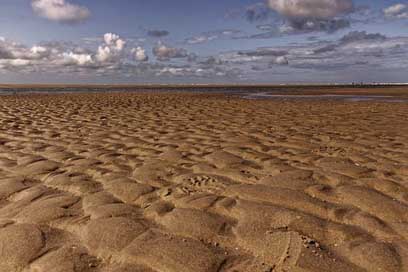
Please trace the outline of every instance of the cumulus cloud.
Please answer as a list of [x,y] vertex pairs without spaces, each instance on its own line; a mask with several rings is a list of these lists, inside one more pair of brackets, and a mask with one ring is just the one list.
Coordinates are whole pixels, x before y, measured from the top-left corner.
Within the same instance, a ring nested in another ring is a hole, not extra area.
[[268,1],[270,8],[271,8],[280,14],[286,17],[293,18],[304,18],[311,19],[309,18],[322,19],[329,19],[339,15],[345,14],[351,12],[353,9],[353,4],[352,0],[270,0]]
[[276,58],[272,61],[272,63],[280,65],[288,65],[289,63],[288,59],[284,56],[280,56]]
[[0,62],[1,63],[3,67],[8,66],[15,67],[26,66],[30,64],[31,62],[30,60],[24,59],[9,59],[5,60],[1,59]]
[[0,59],[8,59],[12,60],[21,59],[31,60],[42,59],[48,57],[50,53],[47,47],[39,46],[36,45],[30,48],[15,42],[4,39],[0,41]]
[[[31,73],[35,72],[93,76],[110,75],[117,77],[132,77],[165,79],[178,78],[224,78],[239,80],[251,77],[258,78],[265,76],[269,78],[278,73],[296,73],[299,68],[304,72],[333,73],[340,71],[353,71],[353,69],[384,69],[399,71],[408,69],[408,37],[388,37],[380,33],[370,33],[362,31],[353,31],[335,40],[330,41],[322,40],[312,40],[284,45],[258,48],[254,49],[224,52],[210,56],[201,56],[190,54],[183,48],[177,48],[158,43],[153,50],[156,60],[148,61],[146,50],[141,46],[127,48],[125,39],[113,33],[108,33],[103,36],[99,45],[82,47],[75,43],[59,42],[40,43],[32,46],[28,46],[9,40],[0,38],[0,72]],[[160,60],[177,60],[166,62]]]
[[106,46],[99,46],[98,49],[97,58],[100,62],[104,62],[108,61],[112,58],[113,54],[113,53],[110,47]]
[[94,62],[91,55],[89,54],[78,54],[71,52],[67,53],[63,53],[62,55],[64,64],[68,65],[72,65],[85,66],[93,64]]
[[270,8],[282,16],[285,20],[285,24],[278,29],[281,34],[291,34],[315,32],[323,32],[332,33],[340,29],[346,28],[350,26],[349,20],[341,17],[350,13],[354,10],[354,6],[352,0],[269,0],[268,3]]
[[383,10],[384,15],[388,18],[401,19],[408,19],[408,5],[406,4],[399,3],[388,7]]
[[38,16],[54,21],[66,23],[75,23],[83,21],[89,18],[90,12],[88,8],[79,5],[73,4],[65,0],[32,0],[31,4],[34,11]]
[[[258,25],[257,29],[263,32],[248,35],[244,35],[234,38],[238,39],[268,39],[287,35],[302,34],[318,32],[333,33],[339,30],[349,28],[352,22],[357,21],[351,17],[361,11],[363,7],[354,7],[352,0],[267,0],[269,10],[275,12],[279,17],[275,18],[275,22],[271,23]],[[252,9],[250,18],[255,18],[260,11],[256,12]],[[264,16],[259,15],[261,19]],[[255,19],[251,21],[257,21]]]
[[126,42],[122,39],[117,34],[111,33],[106,33],[104,36],[104,40],[105,44],[98,47],[98,51],[96,57],[100,62],[109,62],[113,61],[119,57],[125,46]]
[[144,62],[149,60],[147,59],[149,59],[146,53],[146,50],[139,46],[139,47],[134,48],[133,47],[132,52],[136,61]]
[[113,65],[120,65],[122,61],[122,57],[125,46],[125,41],[115,34],[109,33],[104,35],[104,42],[94,51],[80,47],[71,43],[56,42],[44,43],[30,47],[27,47],[18,43],[4,39],[0,41],[0,59],[2,62],[1,69],[8,70],[16,66],[30,68],[43,69],[50,68],[50,70],[67,69],[70,67],[99,69],[103,69]]
[[186,49],[180,48],[170,47],[165,45],[161,43],[158,44],[158,45],[154,47],[152,51],[154,56],[159,60],[162,61],[166,61],[175,58],[183,58],[188,57],[188,54]]
[[104,40],[106,44],[106,45],[111,46],[118,51],[124,50],[123,49],[125,45],[125,41],[121,39],[119,35],[112,33],[107,33],[105,34],[104,35]]
[[129,49],[125,46],[126,42],[118,34],[108,33],[102,37],[102,43],[94,48],[80,46],[74,43],[66,42],[50,42],[38,44],[30,47],[0,37],[0,73],[12,72],[22,74],[35,73],[39,72],[49,74],[57,73],[72,76],[84,76],[88,77],[109,76],[132,78],[165,78],[171,80],[178,77],[187,78],[227,78],[239,76],[239,69],[224,64],[218,59],[208,58],[208,61],[200,61],[200,57],[194,54],[188,54],[186,50],[181,48],[175,48],[161,44],[157,45],[155,51],[158,60],[163,59],[181,58],[176,62],[149,62],[145,49],[139,46]]
[[47,47],[35,45],[35,46],[32,47],[28,49],[24,49],[23,52],[17,53],[15,53],[17,57],[32,60],[37,60],[44,59],[48,58],[51,54],[52,52]]

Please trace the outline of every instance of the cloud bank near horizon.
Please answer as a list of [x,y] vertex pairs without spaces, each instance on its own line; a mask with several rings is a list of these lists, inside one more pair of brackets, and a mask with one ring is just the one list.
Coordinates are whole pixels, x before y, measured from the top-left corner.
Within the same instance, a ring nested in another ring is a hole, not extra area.
[[[150,81],[197,81],[260,82],[281,80],[286,81],[298,78],[313,81],[351,80],[363,73],[370,79],[379,74],[401,74],[401,71],[408,71],[408,35],[390,35],[359,29],[367,20],[370,24],[374,21],[393,24],[408,19],[408,5],[401,3],[385,6],[374,12],[372,7],[360,5],[351,0],[266,0],[241,8],[242,20],[255,27],[253,33],[244,28],[222,28],[196,33],[185,33],[184,38],[173,30],[157,27],[144,27],[138,36],[121,35],[114,31],[94,37],[79,37],[73,41],[59,40],[37,42],[32,44],[22,43],[6,37],[0,37],[0,76],[5,77],[10,74],[25,76],[42,74],[51,76],[66,75],[90,78],[131,79]],[[31,7],[34,14],[48,20],[47,24],[53,24],[73,30],[84,25],[79,23],[91,19],[91,9],[72,0],[31,0]],[[231,45],[218,47],[221,44]]]

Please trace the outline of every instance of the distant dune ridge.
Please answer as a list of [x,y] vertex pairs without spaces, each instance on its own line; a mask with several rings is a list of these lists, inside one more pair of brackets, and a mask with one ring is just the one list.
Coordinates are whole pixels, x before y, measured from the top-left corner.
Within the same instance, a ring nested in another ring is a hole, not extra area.
[[[408,103],[322,101],[246,100],[232,95],[193,93],[124,93],[0,95],[0,271],[65,272],[230,272],[234,271],[355,272],[371,271],[408,272]],[[388,91],[354,90],[354,93],[383,93],[406,96],[406,89]],[[349,90],[336,90],[343,93],[353,93]]]

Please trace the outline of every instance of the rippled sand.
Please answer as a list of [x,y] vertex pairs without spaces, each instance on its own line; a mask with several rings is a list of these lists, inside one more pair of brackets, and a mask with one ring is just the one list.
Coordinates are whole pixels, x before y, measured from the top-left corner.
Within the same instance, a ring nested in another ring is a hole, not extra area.
[[75,271],[149,272],[284,271],[292,272],[317,271],[408,271],[408,103],[394,104],[368,102],[350,103],[338,101],[255,101],[219,95],[185,94],[71,94],[63,95],[0,96],[0,271],[66,272]]

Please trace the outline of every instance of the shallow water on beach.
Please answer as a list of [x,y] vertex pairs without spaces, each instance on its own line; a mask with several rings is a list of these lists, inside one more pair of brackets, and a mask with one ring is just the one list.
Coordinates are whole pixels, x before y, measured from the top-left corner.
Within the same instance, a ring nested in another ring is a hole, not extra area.
[[0,95],[12,95],[35,94],[58,94],[81,93],[102,93],[125,92],[180,92],[203,93],[220,93],[236,95],[246,99],[267,99],[293,101],[324,100],[352,102],[361,102],[365,101],[370,102],[408,103],[408,97],[401,96],[381,95],[367,95],[345,94],[298,94],[294,93],[282,94],[282,91],[251,91],[247,89],[222,89],[190,88],[186,89],[180,88],[175,89],[171,88],[138,88],[133,89],[121,88],[103,88],[95,87],[91,88],[77,87],[70,87],[62,88],[0,88]]
[[404,97],[400,97],[379,95],[335,95],[331,94],[317,95],[308,95],[292,94],[284,95],[280,94],[262,93],[253,93],[251,94],[245,94],[243,97],[247,99],[268,99],[291,100],[335,100],[353,102],[367,101],[380,102],[388,102],[401,103],[408,102],[408,98]]

